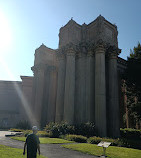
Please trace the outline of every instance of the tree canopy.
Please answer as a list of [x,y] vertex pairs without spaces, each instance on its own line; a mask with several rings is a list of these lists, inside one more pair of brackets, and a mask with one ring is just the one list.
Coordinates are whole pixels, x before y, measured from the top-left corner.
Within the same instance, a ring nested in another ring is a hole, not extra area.
[[135,47],[130,51],[130,55],[127,59],[127,67],[124,78],[125,79],[126,87],[126,91],[127,101],[126,105],[128,109],[128,114],[130,118],[130,119],[134,120],[134,124],[140,124],[141,120],[141,45],[139,42],[138,45]]
[[136,87],[137,90],[141,92],[141,45],[139,42],[136,48],[135,46],[134,49],[130,51],[130,55],[127,60],[127,67],[126,76],[126,80],[130,83],[134,83]]

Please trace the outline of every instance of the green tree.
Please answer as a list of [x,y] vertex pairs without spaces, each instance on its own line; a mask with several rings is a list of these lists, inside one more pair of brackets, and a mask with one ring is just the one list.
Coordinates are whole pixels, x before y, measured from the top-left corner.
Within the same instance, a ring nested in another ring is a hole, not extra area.
[[[141,92],[141,45],[139,42],[136,48],[135,46],[134,49],[130,51],[130,55],[127,60],[127,65],[126,78],[127,76],[126,80],[130,83],[131,83],[135,84],[136,88],[139,91],[137,92]],[[140,95],[138,96],[139,98],[140,100]]]
[[133,50],[130,51],[130,55],[127,60],[127,67],[124,78],[126,81],[126,93],[127,99],[126,106],[128,109],[128,114],[130,118],[130,124],[135,124],[132,126],[136,126],[138,128],[139,128],[138,126],[141,126],[141,45],[139,42],[137,46],[138,47],[134,47]]

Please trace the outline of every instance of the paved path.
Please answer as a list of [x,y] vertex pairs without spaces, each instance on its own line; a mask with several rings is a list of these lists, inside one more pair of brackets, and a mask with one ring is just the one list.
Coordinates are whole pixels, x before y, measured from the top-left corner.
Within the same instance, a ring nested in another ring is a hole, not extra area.
[[[40,144],[41,148],[41,154],[49,158],[97,158],[96,156],[92,156],[87,154],[84,154],[80,152],[74,151],[68,149],[62,148],[60,144]],[[0,131],[0,144],[1,144],[12,147],[16,148],[20,148],[23,149],[24,143],[24,142],[14,140],[9,138],[10,137],[5,137],[5,134],[10,134],[11,132],[4,131]]]

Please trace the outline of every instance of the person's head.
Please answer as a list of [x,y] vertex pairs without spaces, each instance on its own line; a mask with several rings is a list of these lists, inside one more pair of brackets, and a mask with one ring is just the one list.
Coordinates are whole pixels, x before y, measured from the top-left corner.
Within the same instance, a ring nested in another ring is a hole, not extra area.
[[36,134],[38,130],[37,126],[33,126],[32,129],[33,133]]

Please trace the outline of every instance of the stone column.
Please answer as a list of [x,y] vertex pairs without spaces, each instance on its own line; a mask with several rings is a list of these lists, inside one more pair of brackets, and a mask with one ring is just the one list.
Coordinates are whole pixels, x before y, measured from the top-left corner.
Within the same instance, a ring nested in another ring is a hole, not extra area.
[[109,89],[108,102],[108,130],[109,128],[108,132],[108,135],[114,137],[118,137],[120,136],[119,117],[119,105],[118,88],[119,84],[118,83],[117,64],[117,59],[118,53],[118,49],[113,49],[113,48],[109,50],[108,55],[109,58],[108,59],[109,76],[108,79],[109,77],[108,91]]
[[66,71],[65,65],[66,67],[65,55],[62,53],[58,53],[58,76],[57,87],[57,91],[56,106],[56,117],[55,121],[58,122],[59,122],[63,121],[64,113],[64,99],[65,83],[65,72],[66,74],[65,69]]
[[40,125],[41,121],[42,109],[43,100],[44,84],[44,70],[45,66],[41,64],[35,67],[36,69],[36,80],[35,78],[36,82],[35,84],[36,88],[36,91],[34,99],[35,99],[34,103],[34,107],[35,117],[36,118],[39,125]]
[[50,71],[49,69],[50,73],[50,77],[49,88],[48,105],[48,109],[47,114],[48,114],[47,119],[48,122],[55,122],[56,108],[56,93],[57,79],[57,75],[56,68],[54,66],[50,66]]
[[86,59],[86,122],[94,122],[95,118],[95,97],[94,99],[95,93],[95,84],[94,86],[95,82],[95,65],[94,52],[93,48],[89,48],[88,51]]
[[75,92],[75,119],[76,123],[82,123],[86,122],[86,52],[79,52],[79,55],[77,56],[76,63],[76,79],[75,83],[76,81]]
[[105,50],[104,45],[102,41],[99,41],[97,44],[95,52],[95,123],[98,134],[103,137],[107,136],[106,119],[106,89],[105,72]]
[[64,103],[64,121],[68,122],[69,124],[73,124],[74,122],[74,104],[75,82],[75,50],[71,47],[66,50],[68,52],[66,52],[67,54],[66,59],[67,57],[66,62],[66,69],[65,86]]
[[48,65],[46,65],[45,73],[44,86],[43,102],[42,110],[41,123],[41,127],[45,127],[48,122],[49,124],[48,117],[48,112],[49,114],[48,109],[48,105],[50,90],[50,79],[51,79],[50,75],[51,77],[50,72],[50,66]]

